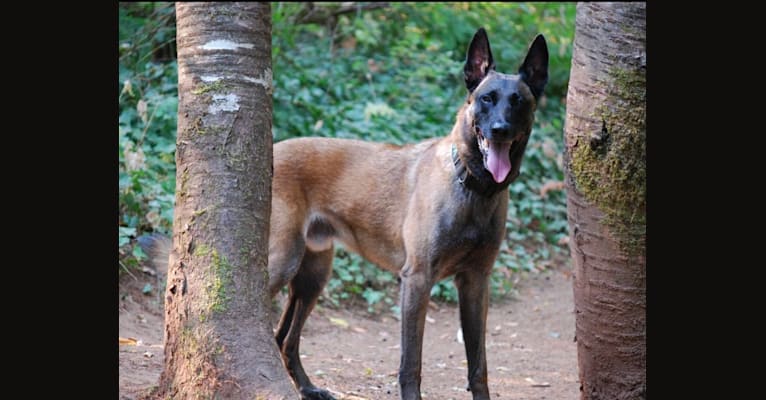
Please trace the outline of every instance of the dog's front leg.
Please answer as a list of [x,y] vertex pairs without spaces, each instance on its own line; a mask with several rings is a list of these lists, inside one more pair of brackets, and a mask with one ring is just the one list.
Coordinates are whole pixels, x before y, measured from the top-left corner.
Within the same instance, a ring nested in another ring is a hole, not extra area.
[[490,400],[487,382],[487,366],[485,344],[486,321],[488,308],[488,274],[479,271],[467,270],[456,275],[454,281],[458,290],[461,325],[462,329],[468,365],[468,388],[472,393],[474,400]]
[[401,310],[401,356],[399,374],[400,396],[401,400],[420,400],[421,369],[422,355],[422,344],[426,312],[430,294],[431,283],[425,268],[418,268],[426,266],[412,265],[408,263],[403,269],[400,275],[402,280],[400,304]]

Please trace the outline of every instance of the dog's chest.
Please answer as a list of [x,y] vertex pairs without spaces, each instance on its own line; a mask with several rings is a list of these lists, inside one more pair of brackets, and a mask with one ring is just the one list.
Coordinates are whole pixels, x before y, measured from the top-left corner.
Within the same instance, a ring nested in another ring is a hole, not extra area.
[[469,252],[479,247],[483,248],[489,246],[499,246],[504,229],[504,216],[497,212],[495,207],[480,203],[471,203],[467,205],[463,204],[457,207],[447,207],[439,212],[437,228],[433,232],[434,243],[431,245],[441,253]]

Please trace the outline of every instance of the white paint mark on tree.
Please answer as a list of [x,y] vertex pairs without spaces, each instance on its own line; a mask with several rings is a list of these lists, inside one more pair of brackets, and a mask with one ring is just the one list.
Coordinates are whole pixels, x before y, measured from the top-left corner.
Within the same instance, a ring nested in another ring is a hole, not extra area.
[[213,76],[209,75],[207,76],[202,76],[200,77],[202,81],[207,82],[215,82],[224,78],[220,76]]
[[247,81],[262,85],[267,91],[271,91],[272,79],[272,73],[271,69],[267,68],[258,78],[254,78],[246,76],[243,78]]
[[254,44],[248,43],[238,43],[228,40],[222,40],[213,40],[199,47],[204,50],[235,50],[239,48],[245,48],[250,49],[254,47]]
[[212,95],[212,103],[209,107],[209,113],[213,114],[222,111],[237,111],[240,107],[238,103],[239,97],[234,94],[229,94],[225,95]]

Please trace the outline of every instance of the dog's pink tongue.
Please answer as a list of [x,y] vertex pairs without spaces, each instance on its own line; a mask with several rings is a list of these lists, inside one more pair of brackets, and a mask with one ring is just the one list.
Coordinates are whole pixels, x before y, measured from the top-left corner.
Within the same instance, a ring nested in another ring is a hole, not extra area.
[[511,163],[509,158],[509,154],[511,143],[498,143],[490,141],[489,144],[489,148],[487,156],[487,168],[490,172],[497,183],[503,182],[511,169]]

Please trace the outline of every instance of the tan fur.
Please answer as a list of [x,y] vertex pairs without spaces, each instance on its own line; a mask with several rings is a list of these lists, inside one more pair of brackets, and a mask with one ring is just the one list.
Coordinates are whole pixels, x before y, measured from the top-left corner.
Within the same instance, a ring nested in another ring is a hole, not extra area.
[[[399,373],[400,399],[420,400],[422,341],[431,288],[439,280],[452,275],[459,295],[460,318],[466,350],[468,387],[474,400],[489,400],[485,344],[486,320],[489,298],[489,275],[503,239],[509,198],[507,186],[519,176],[523,154],[530,136],[538,101],[547,80],[548,49],[541,34],[535,40],[516,76],[496,72],[486,32],[479,28],[470,44],[464,70],[465,81],[469,94],[457,115],[455,125],[447,136],[403,146],[344,139],[314,138],[289,139],[274,145],[272,196],[269,247],[269,289],[272,296],[287,285],[290,294],[274,336],[286,368],[304,400],[334,400],[330,393],[313,385],[302,367],[299,349],[302,328],[331,274],[334,240],[384,269],[399,273],[401,280],[401,355]],[[499,177],[488,172],[488,149],[495,149],[494,160],[499,160],[497,143],[508,143],[507,174]],[[153,236],[140,245],[155,255],[160,247],[170,248],[170,241]]]
[[420,365],[425,314],[431,287],[442,278],[455,275],[461,298],[461,318],[473,340],[470,361],[469,381],[474,390],[486,392],[486,363],[483,344],[488,296],[487,279],[504,233],[508,196],[506,191],[486,198],[469,192],[458,182],[451,154],[452,146],[467,151],[459,112],[456,127],[449,136],[402,147],[361,141],[320,138],[301,138],[275,144],[269,265],[270,289],[273,295],[286,284],[290,284],[290,299],[277,332],[277,341],[282,350],[287,368],[305,399],[333,399],[311,384],[296,355],[300,329],[322,288],[329,278],[334,239],[382,268],[401,274],[402,282],[401,294],[402,330],[402,363],[400,367],[402,398],[419,399]]
[[[313,385],[302,367],[299,350],[301,330],[331,274],[334,241],[339,242],[382,268],[399,274],[401,281],[401,356],[399,374],[400,399],[420,400],[422,344],[426,312],[431,288],[440,279],[453,275],[460,299],[460,315],[467,357],[469,386],[474,400],[489,400],[485,346],[486,318],[489,299],[488,277],[504,236],[508,197],[507,186],[519,175],[522,156],[530,135],[539,93],[547,81],[547,47],[542,37],[538,35],[517,76],[495,72],[486,31],[479,29],[471,42],[464,70],[469,95],[457,114],[455,126],[447,136],[405,146],[326,138],[296,138],[275,144],[269,247],[269,290],[273,296],[287,284],[289,296],[275,336],[287,370],[305,400],[333,400],[332,394]],[[505,142],[508,154],[498,154]],[[493,173],[488,171],[489,159],[494,163]],[[505,161],[505,173],[496,167]]]
[[[299,235],[312,247],[312,238],[306,236],[311,220],[323,219],[336,230],[334,237],[346,247],[385,269],[396,273],[404,266],[406,258],[405,239],[417,247],[417,242],[428,237],[432,233],[424,228],[437,226],[435,207],[446,207],[451,200],[444,190],[457,184],[449,152],[452,144],[461,141],[452,135],[441,139],[434,139],[414,145],[398,146],[360,141],[323,138],[299,138],[277,143],[274,148],[274,168],[270,248],[272,257],[284,256],[279,249]],[[272,269],[270,287],[274,293],[287,283],[283,271]],[[487,217],[495,217],[504,212],[507,196],[499,196],[493,207],[498,212]],[[450,265],[438,274],[445,276],[456,273],[455,265]],[[319,247],[311,250],[319,251],[331,247],[328,239]],[[282,265],[275,259],[270,259],[270,268]]]

